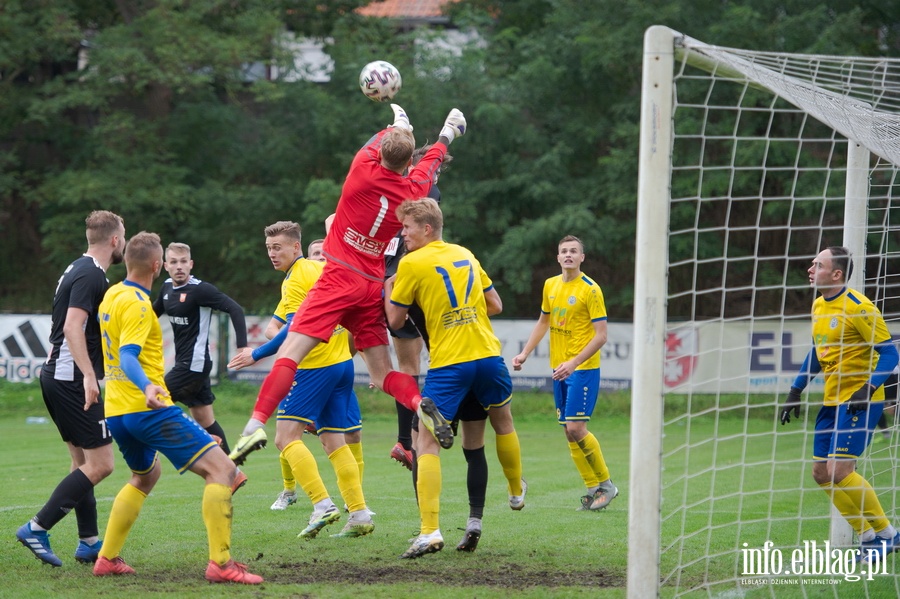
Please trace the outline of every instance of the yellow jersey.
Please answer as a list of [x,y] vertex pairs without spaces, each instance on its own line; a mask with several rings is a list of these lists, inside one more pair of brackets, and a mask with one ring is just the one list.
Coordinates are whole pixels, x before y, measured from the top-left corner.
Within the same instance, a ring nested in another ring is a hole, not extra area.
[[[546,280],[543,288],[541,311],[549,316],[550,366],[555,370],[560,364],[577,356],[595,335],[594,322],[608,319],[603,294],[598,284],[584,274],[569,282],[564,282],[561,274]],[[600,353],[599,351],[578,366],[576,370],[596,369],[600,367]]]
[[442,241],[434,241],[419,249],[405,255],[399,263],[394,287],[390,299],[396,305],[408,307],[414,303],[419,305],[425,315],[426,325],[430,338],[430,368],[437,368],[501,355],[501,345],[493,330],[488,316],[484,292],[492,288],[492,282],[472,253],[464,247]]
[[[281,289],[281,299],[273,315],[284,323],[288,316],[295,313],[322,272],[325,263],[298,257],[287,271]],[[328,343],[319,343],[298,365],[298,369],[315,369],[344,362],[352,358],[349,349],[349,336],[345,328],[339,325],[334,328],[333,334]]]
[[[100,305],[98,315],[100,325],[104,360],[106,385],[105,402],[105,416],[109,417],[132,413],[148,411],[144,391],[130,381],[121,367],[120,356],[121,348],[131,345],[139,346],[138,362],[151,383],[165,388],[162,331],[152,305],[149,290],[126,280],[110,287]],[[161,402],[173,404],[168,397],[158,397]]]
[[[812,314],[812,329],[814,349],[824,377],[824,405],[834,406],[844,402],[856,391],[869,381],[878,361],[879,355],[874,349],[875,345],[891,340],[891,335],[879,310],[869,299],[855,290],[845,287],[838,295],[827,299],[820,295],[813,303]],[[872,395],[872,401],[884,401],[884,389],[881,385]]]

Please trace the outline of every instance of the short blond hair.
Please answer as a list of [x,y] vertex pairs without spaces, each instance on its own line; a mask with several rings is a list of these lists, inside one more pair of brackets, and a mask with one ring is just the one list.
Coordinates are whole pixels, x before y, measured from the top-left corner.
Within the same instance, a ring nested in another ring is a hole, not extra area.
[[95,210],[90,213],[85,220],[86,228],[86,236],[89,245],[94,245],[106,242],[118,233],[120,227],[124,228],[124,220],[118,215],[112,212],[105,210]]
[[301,228],[298,223],[291,221],[279,221],[268,226],[264,229],[264,233],[267,238],[283,235],[298,242],[301,242]]
[[412,132],[407,129],[399,127],[392,127],[381,139],[381,144],[380,149],[382,162],[385,168],[398,172],[405,170],[409,164],[415,149],[415,140]]
[[191,249],[189,245],[185,243],[177,242],[171,242],[166,248],[165,253],[167,257],[170,252],[179,253],[186,253],[190,258],[191,254]]
[[440,238],[443,226],[443,217],[441,209],[438,203],[432,198],[425,197],[415,200],[404,200],[396,210],[396,215],[401,222],[408,217],[412,219],[417,225],[430,225],[432,228],[436,237]]
[[130,238],[127,243],[125,251],[125,261],[128,272],[147,272],[153,269],[152,262],[157,259],[161,259],[163,250],[160,238],[158,234],[150,232],[142,231]]

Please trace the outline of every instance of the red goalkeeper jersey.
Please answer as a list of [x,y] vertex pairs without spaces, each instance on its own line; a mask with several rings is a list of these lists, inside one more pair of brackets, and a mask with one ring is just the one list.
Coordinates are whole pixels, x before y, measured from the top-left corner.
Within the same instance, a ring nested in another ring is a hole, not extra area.
[[436,143],[406,177],[380,166],[380,141],[389,129],[385,129],[374,136],[355,156],[343,186],[332,226],[323,245],[323,251],[329,262],[342,265],[371,280],[382,282],[385,268],[383,254],[388,244],[402,227],[396,216],[396,208],[405,200],[426,197],[433,183],[435,173],[440,166],[447,149],[443,143]]

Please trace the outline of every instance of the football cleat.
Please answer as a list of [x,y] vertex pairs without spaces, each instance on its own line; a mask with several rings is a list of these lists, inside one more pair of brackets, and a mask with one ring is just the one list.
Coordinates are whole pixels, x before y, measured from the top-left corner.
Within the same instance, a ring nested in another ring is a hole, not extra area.
[[101,540],[96,541],[93,545],[90,545],[84,541],[80,540],[75,552],[74,557],[77,562],[84,563],[93,563],[97,561],[102,544]]
[[34,554],[35,557],[45,563],[55,567],[62,567],[62,561],[53,552],[50,546],[48,531],[35,531],[31,529],[30,522],[27,522],[17,530],[16,535],[17,540]]
[[400,556],[400,559],[415,559],[424,555],[440,551],[444,546],[444,542],[440,531],[437,530],[429,534],[421,534],[413,541],[411,546]]
[[443,416],[437,408],[432,399],[423,397],[417,410],[417,414],[420,420],[427,430],[432,433],[443,449],[447,449],[451,448],[454,441],[452,431],[450,424]]
[[523,477],[521,480],[522,491],[522,495],[509,495],[509,505],[512,510],[517,511],[522,510],[525,506],[525,498],[527,491],[527,483]]
[[247,483],[248,479],[247,475],[237,468],[234,481],[231,488],[233,494]]
[[126,564],[122,558],[117,556],[111,560],[104,557],[99,557],[95,563],[93,569],[93,576],[122,575],[127,575],[134,574],[135,570]]
[[311,539],[315,538],[324,527],[340,519],[340,510],[333,504],[325,510],[314,510],[310,517],[308,526],[297,535],[301,538]]
[[390,458],[398,462],[407,469],[411,471],[413,464],[413,455],[411,450],[406,450],[400,442],[397,442],[390,452]]
[[260,584],[264,581],[262,577],[248,572],[247,565],[230,560],[223,565],[219,565],[214,561],[210,560],[204,577],[210,582],[214,583],[231,582],[246,584]]
[[482,532],[481,519],[477,518],[469,518],[465,529],[465,533],[462,539],[457,546],[458,551],[474,552],[476,549]]
[[577,509],[576,511],[589,511],[591,504],[593,500],[593,494],[589,494],[580,497],[580,501],[581,505]]
[[335,538],[354,538],[364,536],[374,532],[375,526],[369,514],[368,510],[363,511],[364,517],[359,519],[354,518],[354,515],[351,515],[341,532],[329,536]]
[[598,511],[606,508],[612,500],[616,498],[619,492],[617,488],[610,479],[600,484],[599,488],[593,493],[590,503],[584,507],[591,511]]
[[295,491],[283,490],[277,497],[275,501],[271,506],[270,509],[274,511],[283,511],[289,506],[295,504],[297,501],[297,495]]
[[229,457],[238,466],[242,465],[245,461],[248,455],[254,451],[264,448],[267,443],[267,435],[264,428],[260,428],[247,436],[240,436],[236,444]]
[[877,537],[871,541],[862,542],[856,556],[856,561],[872,565],[876,565],[882,561],[889,554],[900,549],[900,531],[892,539],[886,539]]

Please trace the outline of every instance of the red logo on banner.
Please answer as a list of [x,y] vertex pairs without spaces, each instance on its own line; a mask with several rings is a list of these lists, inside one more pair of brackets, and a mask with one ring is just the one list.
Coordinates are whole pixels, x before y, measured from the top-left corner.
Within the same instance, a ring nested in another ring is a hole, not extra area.
[[668,332],[665,340],[666,350],[664,376],[664,382],[667,387],[675,387],[687,382],[690,378],[697,362],[698,344],[698,336],[695,328],[682,328]]

